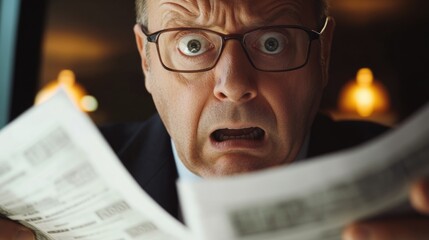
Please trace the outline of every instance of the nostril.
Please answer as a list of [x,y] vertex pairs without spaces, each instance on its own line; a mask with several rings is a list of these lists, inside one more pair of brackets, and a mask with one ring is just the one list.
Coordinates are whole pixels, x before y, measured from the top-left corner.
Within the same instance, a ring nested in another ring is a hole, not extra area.
[[242,97],[243,100],[246,100],[251,99],[253,94],[249,92],[245,93]]
[[254,95],[252,92],[247,92],[243,94],[226,94],[223,92],[217,92],[216,95],[217,98],[221,100],[227,100],[227,99],[234,102],[240,102],[247,101],[252,99]]
[[241,77],[233,78],[229,77],[227,78],[218,80],[213,90],[213,94],[214,94],[216,98],[222,101],[229,101],[238,103],[242,103],[251,100],[257,96],[258,90],[256,85],[252,79]]
[[221,100],[228,98],[227,95],[222,92],[217,92],[217,94],[216,94],[218,99],[222,99]]

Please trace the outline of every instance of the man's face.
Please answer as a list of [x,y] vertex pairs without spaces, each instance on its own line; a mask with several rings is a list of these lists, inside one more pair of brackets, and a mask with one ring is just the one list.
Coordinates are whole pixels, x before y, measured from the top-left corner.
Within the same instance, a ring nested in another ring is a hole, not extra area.
[[[184,73],[172,72],[164,69],[157,54],[156,45],[152,43],[143,44],[144,35],[137,26],[135,31],[146,79],[146,88],[151,93],[158,111],[175,145],[180,158],[188,169],[200,176],[206,177],[241,173],[289,163],[295,159],[303,143],[318,107],[323,89],[326,83],[326,67],[321,58],[328,59],[331,30],[327,31],[328,36],[322,41],[314,41],[311,47],[309,61],[305,67],[292,71],[275,73],[258,71],[252,66],[239,42],[235,40],[227,41],[223,52],[217,64],[212,70],[198,73]],[[260,26],[290,24],[303,26],[317,30],[317,21],[311,1],[295,0],[269,0],[263,1],[241,0],[234,1],[184,0],[148,0],[148,32],[153,32],[168,28],[181,27],[197,27],[209,29],[227,34],[244,32]]]

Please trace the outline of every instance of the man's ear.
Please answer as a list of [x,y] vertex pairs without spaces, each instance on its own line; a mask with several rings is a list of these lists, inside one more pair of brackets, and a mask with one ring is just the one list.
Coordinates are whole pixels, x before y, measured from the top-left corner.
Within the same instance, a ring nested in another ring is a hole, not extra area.
[[139,25],[135,24],[133,29],[134,31],[137,47],[139,53],[141,58],[141,64],[145,77],[145,86],[147,90],[149,93],[151,92],[150,87],[150,80],[149,67],[147,53],[146,49],[147,45],[145,43],[146,39],[145,41],[146,36],[143,33]]
[[329,74],[329,65],[330,61],[331,49],[333,38],[334,31],[335,27],[335,21],[332,17],[328,17],[327,21],[320,39],[321,43],[321,63],[323,79],[323,84],[325,87],[328,82]]

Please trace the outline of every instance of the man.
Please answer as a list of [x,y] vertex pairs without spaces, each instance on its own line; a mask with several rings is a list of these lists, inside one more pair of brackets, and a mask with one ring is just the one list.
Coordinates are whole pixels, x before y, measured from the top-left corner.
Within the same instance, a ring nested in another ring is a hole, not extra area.
[[[347,123],[337,124],[321,116],[316,116],[323,89],[327,83],[327,74],[331,41],[334,27],[333,21],[325,16],[322,0],[267,0],[263,1],[241,0],[234,1],[222,0],[175,0],[137,0],[138,22],[134,30],[146,80],[146,88],[151,93],[159,114],[144,124],[127,125],[106,129],[104,133],[112,147],[141,186],[162,206],[177,218],[178,208],[175,184],[176,177],[212,177],[243,173],[291,163],[302,158],[348,147],[359,143],[381,132],[380,128],[370,124]],[[426,239],[429,235],[429,221],[424,217],[380,220],[353,224],[344,231],[344,239],[411,239]],[[429,213],[429,186],[422,180],[414,185],[410,194],[413,205],[422,213]],[[21,226],[4,220],[0,224],[0,239],[15,239]]]

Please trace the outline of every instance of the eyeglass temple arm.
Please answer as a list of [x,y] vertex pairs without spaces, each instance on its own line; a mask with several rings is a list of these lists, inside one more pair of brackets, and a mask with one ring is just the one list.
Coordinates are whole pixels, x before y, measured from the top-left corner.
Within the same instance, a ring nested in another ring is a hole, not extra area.
[[148,31],[147,27],[142,24],[140,24],[140,28],[143,33],[147,38],[147,41],[150,42],[156,42],[157,39],[159,35],[159,33],[157,33],[149,34]]
[[323,26],[320,32],[314,31],[316,30],[312,30],[308,33],[310,34],[310,39],[312,40],[316,40],[320,38],[320,37],[326,29],[330,20],[330,17],[329,16],[325,18],[325,21]]
[[321,36],[323,33],[326,29],[331,19],[331,17],[327,16],[325,19],[325,21],[323,27],[319,33]]

